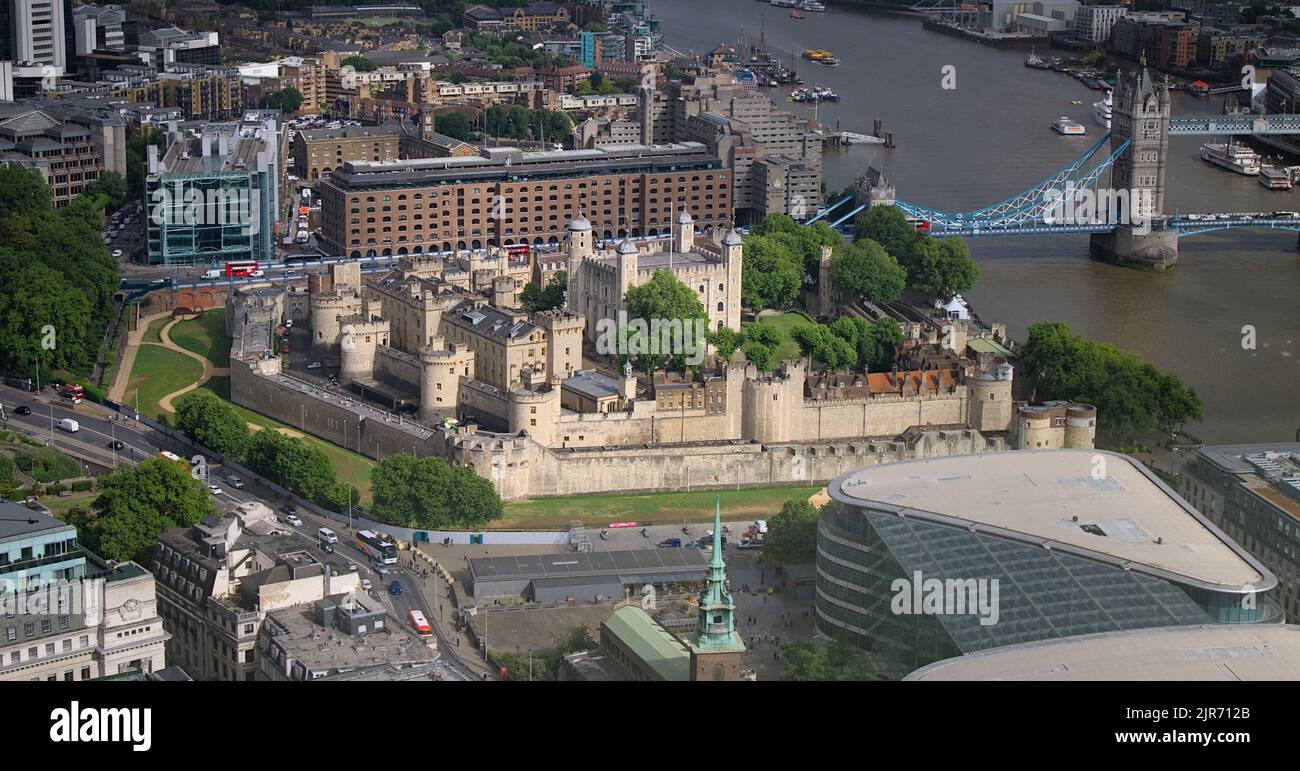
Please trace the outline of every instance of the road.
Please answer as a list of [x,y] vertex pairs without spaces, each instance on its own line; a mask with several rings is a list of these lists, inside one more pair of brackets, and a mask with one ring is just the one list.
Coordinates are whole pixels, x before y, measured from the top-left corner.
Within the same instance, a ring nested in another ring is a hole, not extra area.
[[[95,414],[101,407],[84,403],[77,409],[46,390],[37,402],[31,393],[0,384],[0,402],[4,407],[7,429],[21,431],[49,444],[51,419],[56,426],[60,419],[71,418],[79,422],[80,430],[72,434],[55,428],[53,432],[54,447],[96,460],[107,467],[121,462],[132,463],[157,456],[164,446],[150,439],[151,429],[140,431],[124,416],[114,420]],[[356,564],[361,575],[372,580],[371,598],[389,606],[397,623],[406,624],[410,609],[420,609],[430,621],[438,617],[424,593],[423,580],[408,568],[395,565],[386,566],[387,577],[382,579],[370,564],[370,559],[356,547],[340,524],[298,509],[304,525],[294,529],[295,534],[316,545],[318,528],[324,526],[343,532],[335,548],[333,566],[341,572],[347,570],[346,564],[349,560]],[[230,484],[230,475],[218,466],[210,469],[208,483],[217,485],[223,492],[213,496],[214,503],[222,512],[231,513],[242,503],[257,501],[276,511],[290,501],[250,483],[241,491]],[[435,622],[433,628],[444,676],[450,679],[479,679],[455,654]],[[12,413],[17,405],[31,406],[32,414],[23,416]],[[387,587],[395,579],[402,587],[401,595],[392,595]],[[124,448],[115,454],[111,447],[113,440],[123,441]],[[398,554],[409,559],[409,552]]]

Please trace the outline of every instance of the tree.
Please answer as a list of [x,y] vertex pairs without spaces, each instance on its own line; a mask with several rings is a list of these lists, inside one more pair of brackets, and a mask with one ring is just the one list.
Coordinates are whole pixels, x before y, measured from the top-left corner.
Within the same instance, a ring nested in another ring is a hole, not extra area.
[[978,267],[970,256],[965,240],[955,237],[939,239],[925,237],[916,244],[912,267],[909,272],[909,280],[913,289],[938,298],[945,302],[954,296],[970,289],[979,278]]
[[842,236],[825,221],[819,221],[811,225],[804,225],[797,222],[790,216],[785,214],[768,214],[751,230],[751,235],[764,236],[785,236],[784,242],[792,251],[802,266],[804,273],[812,277],[818,277],[822,246],[839,247],[843,242]]
[[784,308],[791,304],[798,295],[804,274],[802,258],[791,239],[772,236],[756,236],[752,234],[744,239],[745,269],[742,273],[742,306],[753,309]]
[[876,372],[889,370],[895,361],[897,351],[903,344],[903,332],[898,323],[889,318],[880,318],[870,322],[860,317],[841,316],[830,325],[830,331],[851,345],[856,353],[857,361],[866,372]]
[[625,299],[630,316],[645,319],[708,319],[704,308],[696,293],[679,280],[671,271],[665,268],[655,271],[650,281],[627,290]]
[[725,361],[729,361],[734,353],[745,341],[745,336],[741,333],[727,327],[723,327],[708,333],[707,340],[714,348],[716,353]]
[[790,681],[828,681],[833,679],[833,672],[826,653],[806,642],[797,642],[783,646],[781,652],[786,661],[784,679]]
[[291,437],[274,430],[264,429],[253,435],[246,452],[246,463],[253,471],[298,495],[321,505],[328,506],[332,505],[331,495],[334,491],[337,480],[334,472],[324,451],[295,437]]
[[341,60],[340,65],[344,67],[351,67],[357,72],[372,72],[378,70],[378,65],[372,60],[360,55],[352,55],[346,57]]
[[763,541],[763,554],[773,562],[785,565],[806,564],[814,562],[816,558],[817,527],[819,516],[818,510],[808,500],[796,499],[785,502],[781,509],[768,523],[768,532]]
[[201,444],[225,456],[242,457],[249,444],[251,436],[247,423],[240,415],[232,404],[209,391],[195,391],[179,403],[175,422],[176,428]]
[[748,361],[754,364],[757,369],[764,372],[770,371],[774,362],[774,351],[768,346],[761,343],[751,343],[745,352]]
[[461,141],[467,141],[472,138],[473,132],[469,119],[462,113],[457,111],[450,111],[435,117],[435,128],[439,133]]
[[543,311],[562,307],[565,302],[567,291],[567,271],[558,271],[544,289],[540,287],[533,281],[526,284],[521,295],[521,302],[524,309],[530,312]]
[[590,22],[583,27],[583,31],[590,32],[603,32],[607,31],[606,25],[598,22]]
[[880,245],[906,269],[910,268],[919,236],[914,226],[898,208],[891,206],[875,206],[870,208],[854,222],[854,236],[856,241],[871,240]]
[[1135,355],[1108,344],[1084,339],[1073,334],[1065,324],[1058,322],[1039,322],[1030,326],[1028,339],[1017,352],[1020,374],[1028,379],[1038,399],[1079,401],[1097,407],[1099,428],[1122,438],[1155,428],[1169,432],[1202,417],[1202,405],[1194,390],[1185,387],[1176,376],[1161,372]]
[[19,216],[31,216],[51,209],[52,193],[51,189],[37,170],[13,164],[0,165],[0,214],[6,217]]
[[86,186],[83,193],[93,198],[97,196],[102,195],[108,199],[108,207],[109,211],[118,209],[125,201],[128,194],[126,178],[117,171],[107,170],[102,172],[96,180]]
[[381,461],[372,469],[373,512],[377,518],[390,524],[433,529],[478,527],[501,516],[502,504],[492,484],[478,475],[468,466],[451,467],[439,458],[430,457],[418,458],[406,453],[397,453]]
[[836,287],[847,294],[877,304],[891,302],[899,298],[906,282],[906,274],[896,259],[877,243],[867,238],[855,242],[839,251],[832,261],[831,274]]
[[69,519],[77,528],[79,540],[102,557],[114,560],[144,559],[165,528],[190,526],[205,517],[218,515],[205,486],[191,476],[187,468],[171,460],[155,458],[143,461],[136,466],[124,465],[98,480],[100,493],[93,502],[90,510],[80,510]]
[[304,98],[301,92],[291,86],[263,96],[261,102],[261,107],[268,109],[279,109],[287,113],[295,112],[302,105]]
[[781,330],[770,324],[761,322],[750,325],[745,332],[745,339],[751,342],[760,343],[768,346],[774,348],[780,344],[783,340],[784,336]]
[[857,363],[857,354],[852,344],[843,338],[832,333],[828,326],[820,324],[808,324],[795,327],[792,331],[792,335],[804,356],[820,362],[833,371],[847,369]]

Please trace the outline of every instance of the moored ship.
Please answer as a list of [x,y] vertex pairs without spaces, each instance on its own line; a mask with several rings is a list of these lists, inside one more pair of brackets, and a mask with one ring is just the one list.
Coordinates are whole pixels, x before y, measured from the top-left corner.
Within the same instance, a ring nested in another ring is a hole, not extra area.
[[1260,184],[1271,190],[1292,190],[1294,183],[1290,174],[1287,170],[1278,168],[1270,165],[1261,165],[1257,178]]
[[1200,155],[1202,159],[1215,165],[1243,175],[1256,175],[1260,173],[1261,160],[1259,154],[1249,147],[1232,142],[1226,143],[1208,143],[1201,146]]
[[1111,129],[1112,109],[1112,92],[1108,91],[1104,99],[1094,103],[1094,116],[1099,125],[1107,129]]

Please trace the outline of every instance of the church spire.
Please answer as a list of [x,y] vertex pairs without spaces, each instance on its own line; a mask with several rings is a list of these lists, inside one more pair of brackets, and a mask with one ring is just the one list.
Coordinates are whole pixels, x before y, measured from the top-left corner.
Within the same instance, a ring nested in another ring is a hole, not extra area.
[[713,551],[708,570],[707,584],[699,596],[699,613],[694,648],[698,650],[744,648],[735,630],[733,598],[726,584],[726,567],[722,544],[722,528],[720,514],[720,496],[715,496],[715,515],[713,531]]

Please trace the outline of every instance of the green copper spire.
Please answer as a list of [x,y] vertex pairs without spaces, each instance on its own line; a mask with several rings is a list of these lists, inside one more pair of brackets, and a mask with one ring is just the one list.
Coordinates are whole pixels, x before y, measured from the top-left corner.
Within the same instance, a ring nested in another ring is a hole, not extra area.
[[726,585],[726,568],[722,545],[722,528],[720,516],[720,496],[715,496],[715,518],[713,532],[713,552],[708,571],[707,585],[699,596],[699,614],[694,646],[697,650],[745,648],[735,630],[734,617],[734,604],[731,594]]

